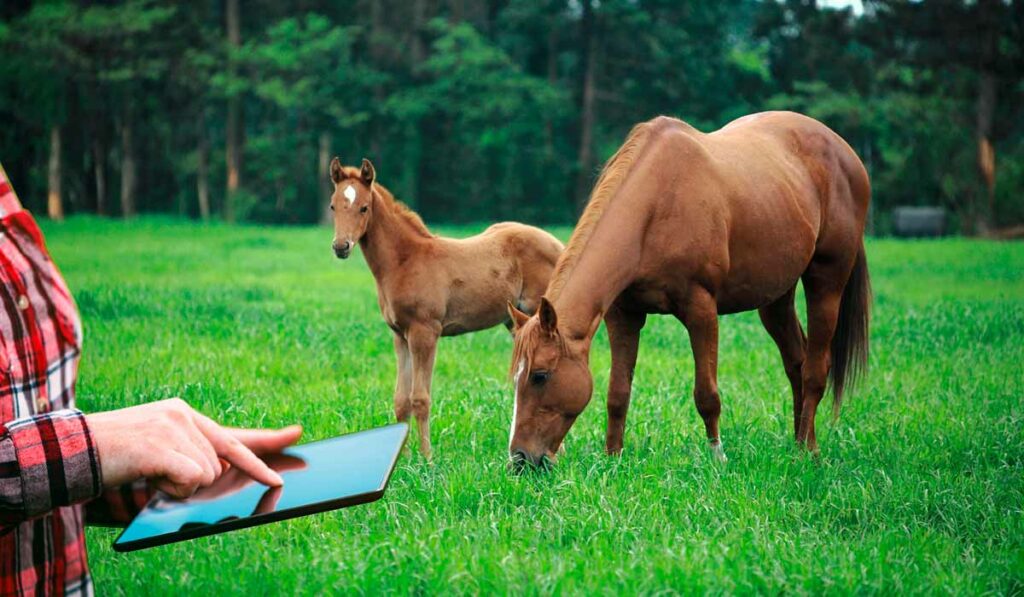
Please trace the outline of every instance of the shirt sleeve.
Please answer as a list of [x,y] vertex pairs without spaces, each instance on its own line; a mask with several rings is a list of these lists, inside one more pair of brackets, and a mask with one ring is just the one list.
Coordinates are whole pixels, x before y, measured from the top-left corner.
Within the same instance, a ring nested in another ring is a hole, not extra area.
[[0,522],[5,526],[22,522],[60,507],[87,501],[100,495],[102,486],[98,454],[83,413],[72,408],[14,420],[0,425]]
[[140,512],[153,496],[156,489],[143,478],[136,482],[105,490],[98,498],[85,505],[85,520],[87,525],[121,527],[125,526]]

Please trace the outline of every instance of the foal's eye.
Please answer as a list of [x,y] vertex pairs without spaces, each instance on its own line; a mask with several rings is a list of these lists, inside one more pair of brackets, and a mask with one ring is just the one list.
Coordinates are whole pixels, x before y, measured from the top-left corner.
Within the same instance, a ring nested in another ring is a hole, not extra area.
[[368,210],[368,206],[365,206],[365,205],[360,208],[360,212],[361,214],[365,214]]
[[331,211],[335,211],[335,208],[333,204],[329,206]]
[[530,374],[530,380],[531,384],[537,386],[542,385],[548,380],[549,376],[549,372],[545,371],[536,371]]

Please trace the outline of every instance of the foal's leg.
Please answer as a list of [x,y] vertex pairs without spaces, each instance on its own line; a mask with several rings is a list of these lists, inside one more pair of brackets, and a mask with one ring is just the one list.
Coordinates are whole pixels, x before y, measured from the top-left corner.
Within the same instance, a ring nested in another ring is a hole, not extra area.
[[608,419],[606,441],[606,450],[608,454],[618,454],[622,451],[625,421],[631,396],[631,387],[637,356],[640,333],[646,319],[646,314],[629,312],[614,304],[607,313],[605,319],[610,342],[612,363],[607,398]]
[[408,420],[412,409],[411,400],[412,378],[412,361],[408,343],[400,333],[394,333],[394,346],[396,355],[397,367],[396,386],[394,396],[394,407],[396,420],[402,422]]
[[710,293],[703,289],[695,289],[685,310],[677,316],[688,329],[695,365],[695,382],[694,397],[697,409],[704,421],[707,436],[714,458],[720,461],[727,460],[721,445],[718,422],[721,410],[721,404],[717,384],[718,322],[717,303]]
[[816,452],[818,447],[815,432],[815,416],[817,407],[826,389],[827,377],[831,364],[831,342],[835,331],[843,289],[850,270],[846,265],[832,260],[820,262],[813,261],[804,274],[803,279],[807,301],[808,336],[806,357],[802,369],[801,381],[803,399],[799,426],[796,436],[798,442],[804,444],[809,451]]
[[409,328],[407,339],[412,359],[412,390],[411,395],[412,411],[416,418],[420,441],[421,452],[428,460],[431,455],[431,447],[429,425],[429,417],[431,401],[430,389],[435,357],[437,340],[440,334],[440,325],[415,324]]
[[776,344],[781,354],[785,372],[792,388],[793,400],[794,434],[799,432],[803,396],[801,378],[806,352],[806,338],[794,308],[795,287],[774,302],[759,309],[759,315],[764,326]]

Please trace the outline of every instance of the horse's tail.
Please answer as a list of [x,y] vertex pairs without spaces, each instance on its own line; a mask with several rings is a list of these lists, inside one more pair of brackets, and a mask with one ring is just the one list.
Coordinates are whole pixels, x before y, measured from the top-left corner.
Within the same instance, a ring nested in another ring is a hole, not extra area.
[[844,388],[848,385],[853,385],[860,376],[866,371],[869,348],[869,324],[872,295],[867,262],[863,242],[858,252],[854,267],[842,295],[836,329],[831,343],[831,363],[830,378],[833,395],[833,416],[838,418],[841,407]]

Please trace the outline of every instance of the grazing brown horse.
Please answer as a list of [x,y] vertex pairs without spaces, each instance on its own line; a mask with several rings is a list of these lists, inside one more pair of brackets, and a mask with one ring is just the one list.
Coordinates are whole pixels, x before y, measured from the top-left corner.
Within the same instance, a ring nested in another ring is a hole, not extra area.
[[[718,315],[756,309],[780,351],[793,394],[795,436],[811,450],[816,450],[815,413],[830,374],[837,414],[845,383],[866,364],[870,287],[862,238],[870,194],[868,175],[855,153],[838,135],[816,120],[794,113],[774,112],[747,116],[707,135],[681,121],[663,116],[636,126],[603,171],[535,316],[530,317],[510,306],[515,326],[514,371],[516,393],[510,449],[513,462],[535,464],[553,460],[564,436],[592,396],[592,377],[588,366],[590,346],[601,319],[605,319],[613,356],[608,393],[607,452],[620,452],[640,334],[648,313],[672,314],[688,329],[695,365],[695,401],[715,457],[723,459],[718,423],[721,406],[717,385]],[[806,337],[794,309],[795,288],[801,279],[806,293],[808,328]]]
[[393,331],[398,368],[394,401],[396,419],[406,422],[412,413],[416,416],[422,453],[429,458],[431,453],[429,432],[430,390],[437,341],[440,336],[452,336],[493,327],[501,322],[511,326],[505,306],[510,302],[528,312],[534,312],[564,245],[554,237],[541,229],[512,222],[494,224],[481,234],[465,239],[448,239],[431,234],[418,215],[394,199],[390,191],[375,181],[375,168],[364,158],[361,168],[343,167],[336,156],[329,167],[335,188],[331,200],[335,233],[332,249],[339,258],[345,259],[358,242],[376,281],[379,306],[386,323]]

